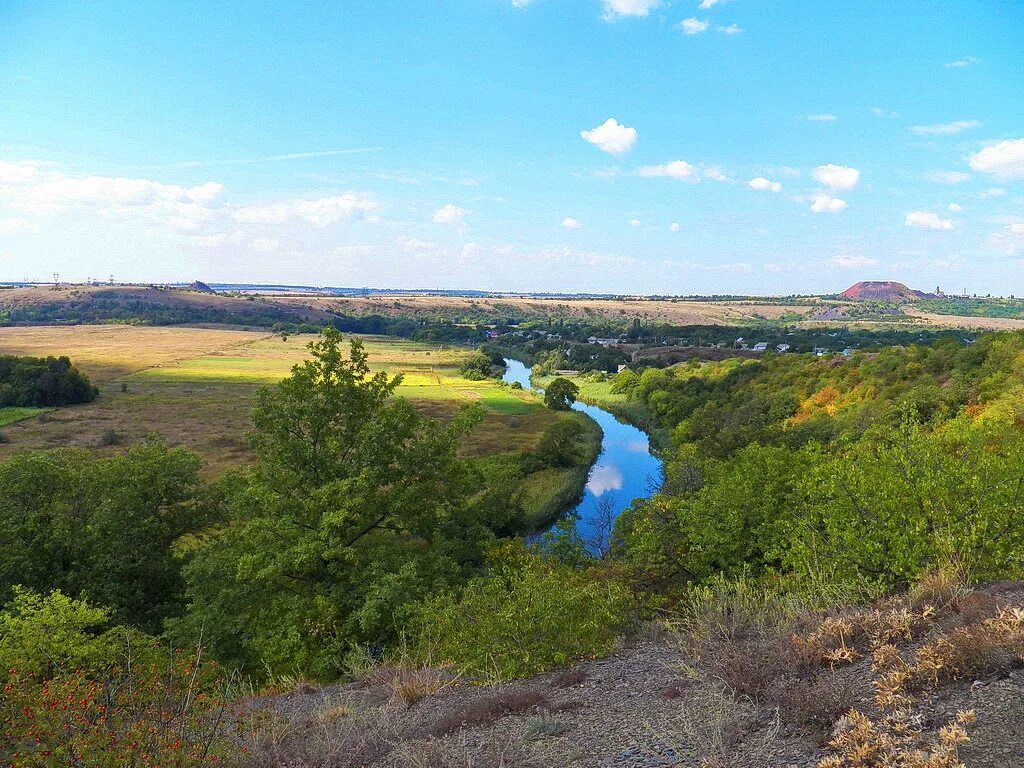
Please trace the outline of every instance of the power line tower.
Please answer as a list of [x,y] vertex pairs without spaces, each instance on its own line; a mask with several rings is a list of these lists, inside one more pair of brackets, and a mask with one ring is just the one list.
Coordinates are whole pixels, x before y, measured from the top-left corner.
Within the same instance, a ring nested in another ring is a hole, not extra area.
[[59,278],[60,276],[58,272],[54,272],[53,275],[53,280],[54,286],[53,290],[57,291],[60,290],[60,283]]

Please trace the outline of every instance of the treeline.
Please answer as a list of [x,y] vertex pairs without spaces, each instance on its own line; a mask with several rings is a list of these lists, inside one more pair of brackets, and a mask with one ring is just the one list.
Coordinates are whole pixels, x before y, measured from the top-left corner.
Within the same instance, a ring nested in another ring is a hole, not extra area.
[[97,397],[98,391],[84,374],[72,365],[68,357],[48,357],[44,358],[9,356],[0,356],[0,407],[53,407],[90,402]]
[[91,324],[114,323],[158,326],[197,323],[209,323],[247,325],[269,327],[276,323],[295,322],[296,316],[293,311],[254,301],[232,307],[192,305],[175,306],[129,297],[106,297],[98,293],[87,301],[66,301],[14,306],[0,311],[0,325],[63,324]]

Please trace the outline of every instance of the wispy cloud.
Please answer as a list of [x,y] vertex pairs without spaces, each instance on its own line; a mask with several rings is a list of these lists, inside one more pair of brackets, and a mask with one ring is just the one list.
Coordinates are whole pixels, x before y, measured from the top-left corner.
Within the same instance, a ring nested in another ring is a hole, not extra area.
[[924,174],[924,179],[937,183],[952,186],[960,184],[970,180],[971,176],[969,173],[957,171],[943,171],[937,170],[928,172]]
[[842,268],[849,269],[863,268],[876,265],[880,263],[878,259],[859,255],[837,255],[831,261],[831,263]]
[[383,147],[363,147],[304,152],[290,153],[254,158],[214,160],[210,161],[189,161],[159,166],[148,166],[147,169],[174,168],[201,168],[218,166],[247,165],[338,156],[373,153],[383,151]]
[[920,136],[955,135],[965,130],[977,127],[981,124],[978,120],[961,120],[948,123],[927,125],[918,125],[910,127],[909,131],[914,134]]
[[945,63],[943,67],[950,68],[965,68],[975,64],[980,63],[980,59],[972,56],[966,56],[966,57]]
[[625,17],[646,17],[650,11],[661,5],[661,0],[602,0],[604,20],[611,21]]
[[836,115],[829,113],[821,113],[819,114],[815,114],[807,115],[805,119],[812,122],[834,122],[838,119]]
[[871,107],[870,111],[877,117],[883,119],[894,119],[898,118],[899,114],[897,111],[883,108],[875,106],[876,107]]

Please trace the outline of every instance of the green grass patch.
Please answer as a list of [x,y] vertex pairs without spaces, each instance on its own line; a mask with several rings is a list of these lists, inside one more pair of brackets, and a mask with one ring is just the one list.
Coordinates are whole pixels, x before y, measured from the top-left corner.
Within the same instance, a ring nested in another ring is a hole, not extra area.
[[49,408],[19,407],[5,407],[0,409],[0,427],[6,426],[38,415],[53,410]]
[[500,391],[483,395],[480,399],[481,404],[489,408],[502,415],[520,415],[528,413],[536,406],[524,401],[511,392]]
[[[577,377],[568,377],[579,389],[579,399],[587,403],[599,406],[625,404],[627,400],[625,395],[611,392],[612,382],[596,380],[583,376]],[[546,388],[555,377],[551,376],[534,377],[534,384],[542,389]]]

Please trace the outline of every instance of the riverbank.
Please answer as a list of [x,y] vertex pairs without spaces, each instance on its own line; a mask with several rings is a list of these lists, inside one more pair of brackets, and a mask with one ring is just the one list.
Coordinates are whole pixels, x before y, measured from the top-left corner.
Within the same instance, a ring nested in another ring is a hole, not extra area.
[[523,507],[529,524],[535,532],[549,527],[565,516],[567,512],[577,506],[584,497],[589,474],[601,451],[603,430],[592,418],[577,412],[565,414],[565,419],[572,419],[581,426],[576,443],[576,453],[577,459],[571,467],[558,469],[549,468],[534,472],[524,478],[521,484]]
[[[650,441],[646,433],[614,411],[615,405],[626,405],[624,397],[611,393],[609,388],[607,395],[622,401],[606,408],[579,399],[573,406],[573,411],[583,414],[593,420],[601,430],[603,435],[599,452],[585,479],[583,492],[571,513],[575,519],[577,532],[586,543],[596,551],[602,551],[608,544],[614,520],[638,498],[647,498],[660,486],[663,470],[662,463],[650,450]],[[518,383],[525,388],[541,391],[541,383],[550,379],[534,379],[531,370],[520,361],[506,358],[507,370],[503,379],[509,383]],[[581,379],[583,383],[596,383],[596,379]]]
[[[652,417],[643,404],[629,401],[626,396],[611,391],[612,381],[593,378],[588,374],[569,378],[579,387],[578,400],[584,403],[598,407],[611,413],[621,420],[641,430],[647,434],[652,450],[660,455],[671,446],[671,436],[669,432],[656,426]],[[543,376],[531,375],[531,381],[535,387],[543,389],[556,377],[548,375]]]

